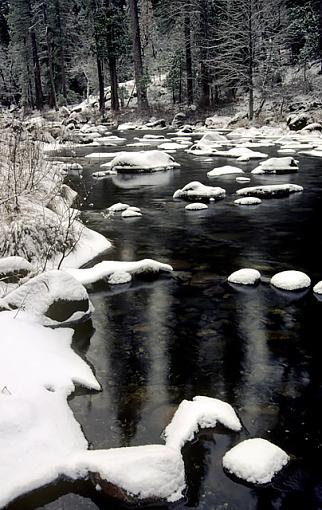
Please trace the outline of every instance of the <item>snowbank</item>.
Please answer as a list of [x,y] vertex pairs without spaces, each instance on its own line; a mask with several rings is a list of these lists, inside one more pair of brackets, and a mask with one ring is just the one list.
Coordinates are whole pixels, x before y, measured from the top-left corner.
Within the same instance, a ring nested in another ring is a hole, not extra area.
[[261,276],[260,272],[254,269],[246,268],[233,272],[228,278],[228,282],[236,284],[250,285],[254,285],[255,284],[260,280]]
[[146,171],[148,172],[171,169],[180,166],[173,158],[173,157],[162,151],[152,150],[153,151],[131,152],[123,152],[114,158],[111,163],[111,169],[117,170],[117,172],[142,172]]
[[75,454],[87,448],[87,443],[78,424],[75,420],[66,400],[68,396],[74,389],[74,383],[99,391],[100,387],[88,365],[71,349],[71,344],[73,331],[65,329],[53,330],[31,322],[24,312],[17,316],[12,312],[1,312],[0,317],[1,340],[0,345],[0,426],[0,446],[1,458],[6,460],[0,463],[0,477],[1,481],[0,502],[1,508],[20,495],[52,482],[65,473],[64,464]]
[[196,203],[192,203],[185,206],[185,209],[189,211],[193,211],[200,210],[208,209],[208,206],[206,204],[198,202],[194,202]]
[[234,202],[234,204],[239,205],[249,206],[258,205],[263,202],[261,200],[260,198],[254,197],[248,196],[250,197],[245,197],[238,199],[237,198]]
[[291,157],[282,157],[278,158],[271,158],[265,161],[260,163],[259,166],[252,170],[252,174],[280,173],[284,173],[297,172],[299,168],[298,165],[298,161]]
[[[107,495],[113,495],[113,487],[108,486],[111,484],[118,489],[119,498],[121,493],[123,502],[132,503],[163,501],[172,502],[179,500],[185,487],[185,479],[184,464],[180,451],[161,445],[146,445],[123,448],[115,448],[107,450],[88,451],[80,454],[77,458],[73,459],[73,464],[77,467],[77,471],[85,476],[88,472],[93,474],[96,482]],[[76,468],[72,465],[71,476]]]
[[292,184],[277,184],[275,185],[269,185],[257,186],[245,188],[240,189],[236,191],[236,194],[240,196],[252,196],[264,198],[279,197],[286,197],[290,194],[303,191],[303,187],[298,185]]
[[227,175],[236,174],[244,174],[243,170],[237,167],[227,165],[225,166],[215,168],[207,173],[208,178],[209,177],[214,177]]
[[204,185],[197,181],[193,181],[188,184],[183,188],[176,191],[173,196],[174,199],[179,198],[185,200],[192,201],[215,199],[220,199],[225,197],[226,192],[223,188],[219,187],[213,187]]
[[170,272],[174,269],[170,265],[161,263],[151,259],[144,259],[140,261],[132,262],[104,261],[97,264],[94,267],[86,269],[65,269],[68,273],[85,286],[103,279],[116,272],[126,272],[132,275],[144,273],[154,273],[162,271]]
[[227,452],[223,458],[223,467],[232,474],[248,483],[261,484],[269,483],[277,472],[278,472],[289,462],[289,456],[282,449],[266,440],[258,438],[254,438],[242,442],[237,445]]
[[213,428],[219,422],[226,427],[234,431],[241,431],[241,424],[233,408],[227,403],[217,399],[203,396],[195,396],[192,401],[183,400],[180,404],[172,420],[163,433],[167,446],[172,448],[181,450],[185,443],[192,440],[199,428]]
[[309,277],[304,273],[300,271],[289,270],[278,273],[272,277],[270,283],[277,288],[290,291],[295,290],[300,290],[311,286],[311,281]]
[[64,271],[52,270],[41,274],[31,279],[11,292],[4,298],[0,300],[0,309],[14,310],[27,312],[36,321],[47,326],[57,326],[69,324],[73,324],[86,319],[91,315],[92,309],[86,289],[75,279]]

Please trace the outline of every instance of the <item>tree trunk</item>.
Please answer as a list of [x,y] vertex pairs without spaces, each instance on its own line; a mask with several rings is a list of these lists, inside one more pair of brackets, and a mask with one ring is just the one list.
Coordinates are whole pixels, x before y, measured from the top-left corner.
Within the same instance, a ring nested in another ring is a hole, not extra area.
[[185,49],[186,71],[186,76],[187,98],[188,104],[193,104],[193,86],[192,63],[191,38],[190,30],[191,30],[190,16],[189,7],[186,3],[184,6],[184,27]]
[[248,24],[248,90],[249,116],[249,120],[252,120],[254,115],[254,101],[253,78],[253,25],[252,14],[253,16],[251,2],[250,0],[249,8],[248,17],[249,15]]
[[59,34],[59,57],[60,63],[59,61],[60,67],[60,83],[61,91],[65,99],[67,98],[66,74],[65,67],[65,47],[64,34],[62,22],[60,3],[60,0],[55,0],[55,8],[56,12],[57,26]]
[[48,67],[50,83],[50,100],[49,102],[51,107],[55,108],[56,112],[58,110],[56,92],[54,76],[53,65],[52,49],[51,44],[50,30],[47,21],[46,3],[43,1],[43,13],[45,29],[46,43],[47,49]]
[[145,81],[143,65],[142,52],[139,23],[138,10],[137,0],[129,0],[130,10],[131,29],[132,35],[132,45],[134,66],[135,80],[137,93],[138,110],[144,110],[148,109],[147,89]]
[[320,0],[319,8],[320,6],[319,13],[319,38],[320,56],[320,72],[322,75],[322,0]]
[[44,101],[43,99],[43,95],[41,79],[41,75],[39,59],[38,54],[37,44],[35,32],[32,30],[30,35],[31,35],[32,50],[33,56],[34,71],[35,93],[35,101],[37,110],[42,110]]
[[200,5],[200,24],[199,33],[200,55],[201,61],[200,66],[201,92],[201,96],[199,102],[200,106],[204,108],[209,107],[210,101],[210,80],[209,71],[207,63],[208,57],[208,52],[207,48],[208,40],[208,4],[207,0],[201,0]]
[[102,117],[104,117],[105,113],[105,101],[104,80],[104,76],[103,63],[101,59],[97,56],[96,60],[97,62],[98,79],[99,85],[99,109]]
[[117,72],[116,57],[112,56],[108,58],[110,76],[111,88],[111,110],[115,112],[119,111],[119,107],[118,86],[118,81]]

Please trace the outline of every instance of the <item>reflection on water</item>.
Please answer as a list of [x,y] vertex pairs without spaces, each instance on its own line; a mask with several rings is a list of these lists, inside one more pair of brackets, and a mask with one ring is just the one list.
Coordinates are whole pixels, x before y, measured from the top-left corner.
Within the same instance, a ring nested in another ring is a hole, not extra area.
[[[207,184],[206,171],[228,163],[222,157],[207,161],[190,157],[181,150],[174,156],[182,165],[178,171],[129,177],[122,176],[94,183],[90,173],[98,168],[97,161],[85,168],[81,187],[91,190],[87,201],[97,210],[86,215],[88,224],[112,240],[114,248],[107,254],[109,259],[127,260],[151,257],[173,264],[175,272],[152,281],[136,280],[126,286],[109,287],[104,282],[93,286],[90,296],[95,307],[92,325],[82,325],[77,331],[73,344],[92,365],[104,391],[97,394],[78,394],[69,402],[93,448],[104,448],[162,442],[160,435],[181,400],[199,394],[221,398],[234,405],[245,427],[239,435],[219,429],[201,432],[193,443],[183,449],[188,486],[186,499],[173,507],[182,509],[186,506],[210,510],[317,510],[322,508],[322,430],[318,416],[322,401],[322,381],[321,304],[310,292],[287,294],[270,287],[269,279],[275,272],[292,268],[308,272],[314,283],[322,277],[321,201],[322,175],[320,162],[314,159],[300,158],[300,174],[285,176],[252,176],[251,185],[278,182],[294,182],[304,186],[304,193],[284,199],[265,201],[255,210],[233,206],[234,192],[240,187],[234,177],[217,182],[227,189],[227,199],[211,205],[206,212],[187,215],[183,203],[172,200],[173,192],[194,179]],[[221,462],[224,453],[240,440],[257,436],[264,437],[278,444],[294,457],[293,463],[274,481],[273,487],[257,489],[238,484],[223,473]],[[44,489],[12,505],[10,510],[41,508],[48,510],[90,510],[100,508],[118,508],[113,504],[103,503],[85,483],[67,487],[59,483],[54,491]],[[226,277],[240,267],[253,267],[262,271],[266,281],[253,289],[241,289],[226,283]],[[126,222],[117,215],[107,220],[100,214],[101,210],[118,201],[142,207],[145,215],[134,223]],[[247,174],[256,166],[255,162],[243,166]]]

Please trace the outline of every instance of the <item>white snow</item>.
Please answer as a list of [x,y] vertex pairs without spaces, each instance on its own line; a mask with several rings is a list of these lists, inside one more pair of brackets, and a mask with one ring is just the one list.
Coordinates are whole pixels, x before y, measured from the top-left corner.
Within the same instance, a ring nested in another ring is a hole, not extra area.
[[125,204],[120,202],[115,204],[114,204],[107,209],[111,212],[121,212],[129,208],[130,206],[127,204]]
[[86,155],[85,158],[94,159],[111,159],[116,157],[118,155],[123,153],[121,152],[107,153],[109,152],[104,153],[94,152],[96,153],[91,153]]
[[255,174],[278,173],[297,172],[299,168],[298,165],[298,161],[291,157],[281,157],[277,158],[270,158],[267,160],[260,163],[254,170],[250,173]]
[[22,257],[16,256],[12,256],[8,257],[0,258],[0,275],[4,275],[15,272],[28,272],[28,273],[32,271],[32,266],[27,260]]
[[117,172],[113,170],[103,170],[101,171],[97,171],[92,173],[92,177],[95,178],[102,178],[107,177],[113,175],[117,175]]
[[248,177],[236,177],[235,181],[241,183],[246,182],[244,183],[249,182],[250,182],[251,179]]
[[225,166],[215,168],[207,173],[208,178],[209,177],[213,177],[229,175],[234,174],[244,174],[243,170],[237,167],[227,165]]
[[260,484],[265,484],[270,482],[276,473],[277,473],[289,462],[289,456],[279,447],[264,439],[258,438],[254,438],[242,442],[237,445],[227,452],[223,458],[223,467],[232,474],[241,479],[249,483]]
[[228,282],[236,284],[250,285],[254,285],[255,284],[260,280],[261,276],[260,272],[254,269],[248,268],[243,268],[232,273],[228,278]]
[[[87,228],[83,224],[79,224],[78,227],[79,231],[77,243],[72,251],[66,256],[61,264],[61,268],[78,268],[94,259],[95,257],[111,248],[111,243],[104,236],[97,232]],[[61,260],[61,255],[57,255],[54,261],[47,265],[53,268],[57,267]],[[74,222],[75,229],[77,227],[76,222]]]
[[164,152],[155,150],[150,151],[132,152],[123,152],[114,158],[111,163],[111,168],[118,171],[124,170],[149,171],[165,170],[180,166],[173,158],[173,157]]
[[194,145],[193,145],[187,149],[186,150],[187,153],[190,154],[197,156],[212,156],[216,152],[214,149],[205,147],[200,147],[200,146],[196,144]]
[[225,198],[226,192],[223,188],[219,187],[215,187],[209,186],[204,185],[198,181],[192,181],[183,188],[176,191],[173,196],[174,199],[179,198],[187,200],[204,199],[210,200],[210,198],[218,199]]
[[319,281],[313,288],[313,292],[317,294],[322,294],[322,281]]
[[166,151],[171,150],[175,151],[178,149],[182,149],[184,148],[184,144],[177,143],[173,142],[166,142],[159,145],[158,144],[158,149],[164,150]]
[[320,148],[318,148],[311,150],[300,151],[299,154],[308,156],[317,157],[322,157],[322,147]]
[[169,265],[150,259],[144,259],[142,260],[133,262],[115,261],[104,261],[97,264],[94,267],[85,269],[67,269],[68,273],[70,274],[85,286],[105,278],[116,272],[126,272],[132,275],[143,273],[159,272],[161,271],[170,272],[174,269]]
[[137,129],[138,125],[134,123],[128,122],[130,123],[123,123],[119,125],[117,129],[120,131],[133,130]]
[[266,185],[250,187],[240,189],[236,191],[236,194],[242,196],[251,196],[264,197],[287,196],[292,193],[299,192],[303,191],[303,187],[295,184],[277,184],[275,185]]
[[[86,289],[75,279],[63,271],[53,270],[42,273],[31,279],[11,292],[4,298],[0,300],[0,305],[9,310],[17,310],[18,315],[20,310],[27,312],[34,321],[46,325],[57,325],[73,323],[91,315],[92,310]],[[83,311],[76,311],[62,322],[57,321],[48,317],[47,313],[52,304],[62,301],[76,301],[88,303],[88,308]]]
[[243,205],[248,206],[257,205],[261,203],[262,203],[261,199],[254,197],[248,196],[250,197],[245,197],[238,199],[237,198],[234,202],[234,204],[239,205]]
[[116,271],[109,276],[107,281],[110,285],[123,284],[130,282],[132,279],[132,277],[130,273],[123,271]]
[[199,202],[194,202],[196,203],[192,203],[185,206],[185,209],[189,211],[193,211],[200,210],[208,209],[208,206],[206,204]]
[[237,147],[224,151],[217,151],[215,154],[216,157],[228,157],[237,158],[238,161],[248,161],[251,159],[264,159],[268,157],[268,155],[264,153],[252,151],[252,150],[245,147]]
[[214,428],[218,422],[227,428],[236,431],[241,430],[241,424],[232,406],[227,403],[217,399],[203,396],[195,396],[192,401],[184,400],[181,402],[169,425],[165,429],[163,435],[166,441],[166,445],[175,449],[181,450],[185,443],[192,440],[199,428]]
[[97,473],[103,481],[107,481],[124,490],[130,495],[142,500],[164,500],[170,502],[176,501],[182,497],[182,493],[185,487],[185,477],[184,464],[180,451],[168,447],[164,445],[145,445],[123,448],[115,448],[107,450],[100,450],[83,452],[72,461],[71,476],[75,471],[75,465],[80,474]]
[[75,454],[87,448],[87,443],[78,424],[67,404],[66,399],[74,389],[74,383],[99,391],[100,387],[88,365],[70,348],[73,331],[65,329],[53,330],[31,322],[26,314],[17,315],[13,312],[1,312],[0,317],[1,340],[0,345],[0,418],[0,447],[1,457],[4,461],[0,463],[0,477],[1,481],[0,502],[1,508],[20,495],[52,482],[65,472],[64,465]]
[[304,273],[300,271],[288,270],[289,271],[284,271],[276,274],[272,277],[270,283],[277,288],[290,291],[295,290],[299,290],[307,288],[311,285],[311,281],[309,277]]
[[134,209],[136,208],[129,207],[121,213],[121,216],[124,218],[142,217],[142,213],[136,210]]

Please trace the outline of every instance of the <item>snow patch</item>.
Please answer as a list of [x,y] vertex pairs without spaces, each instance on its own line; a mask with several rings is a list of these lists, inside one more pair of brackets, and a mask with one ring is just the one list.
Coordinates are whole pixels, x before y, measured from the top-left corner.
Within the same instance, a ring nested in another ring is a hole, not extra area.
[[288,270],[289,271],[284,271],[276,274],[272,277],[270,283],[274,286],[280,289],[290,291],[304,289],[311,286],[311,281],[309,277],[304,273],[300,271]]
[[254,269],[249,268],[245,268],[236,271],[229,276],[228,278],[228,282],[236,284],[249,285],[254,285],[260,280],[261,276],[260,272]]

